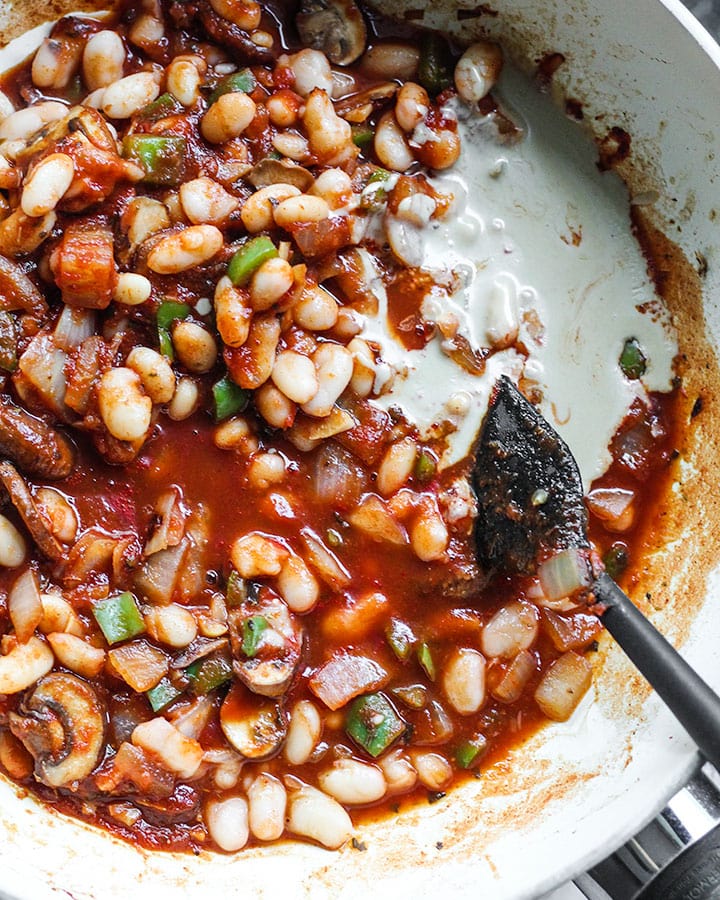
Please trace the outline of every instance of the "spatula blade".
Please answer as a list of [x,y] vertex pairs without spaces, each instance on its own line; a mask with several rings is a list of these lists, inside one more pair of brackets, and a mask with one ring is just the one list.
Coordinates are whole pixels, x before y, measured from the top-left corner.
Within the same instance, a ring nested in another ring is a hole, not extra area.
[[542,560],[568,547],[587,547],[587,516],[580,473],[571,451],[559,436],[505,375],[496,384],[477,442],[472,480],[479,509],[476,525],[476,542],[480,563],[490,572],[533,574]]

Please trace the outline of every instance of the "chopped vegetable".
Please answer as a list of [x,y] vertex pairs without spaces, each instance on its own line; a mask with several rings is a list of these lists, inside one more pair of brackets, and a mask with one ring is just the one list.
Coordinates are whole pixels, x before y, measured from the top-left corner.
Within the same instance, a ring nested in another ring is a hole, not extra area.
[[238,92],[251,93],[255,88],[257,83],[254,75],[251,70],[247,68],[243,68],[237,72],[233,73],[222,80],[208,98],[208,105],[215,103],[219,97],[227,93],[234,92]]
[[535,692],[535,698],[542,711],[547,717],[556,721],[567,721],[589,688],[592,680],[592,667],[586,658],[572,651],[568,651],[556,660],[544,674]]
[[10,313],[2,311],[0,314],[0,368],[8,372],[12,372],[16,370],[17,366],[17,337],[15,321]]
[[426,448],[421,448],[416,458],[414,466],[414,477],[423,484],[430,481],[436,476],[438,461],[436,455]]
[[156,317],[158,332],[158,337],[160,350],[163,355],[172,361],[174,358],[174,351],[170,331],[170,327],[173,322],[180,319],[185,319],[190,315],[191,309],[189,305],[175,301],[164,301],[159,305]]
[[637,339],[633,337],[625,341],[619,360],[620,367],[626,377],[632,380],[637,380],[645,373],[647,360]]
[[140,119],[151,122],[182,112],[183,108],[171,93],[164,93],[146,106],[137,114]]
[[628,565],[629,561],[629,556],[627,547],[621,543],[615,543],[606,552],[603,557],[603,563],[609,576],[615,580],[624,572]]
[[569,548],[555,554],[540,565],[538,569],[538,575],[545,597],[549,600],[557,600],[575,595],[581,588],[587,587],[590,583],[589,565],[582,551],[577,548]]
[[247,391],[236,384],[226,375],[213,385],[214,418],[218,423],[244,410],[249,402],[249,395]]
[[429,646],[427,642],[422,642],[417,649],[417,655],[418,661],[425,672],[432,682],[436,677],[436,666]]
[[232,570],[227,581],[226,595],[227,607],[234,608],[238,607],[248,599],[248,584],[236,570]]
[[392,689],[392,694],[396,697],[406,706],[412,709],[420,709],[424,708],[427,702],[427,690],[424,685],[418,684],[413,684],[406,686],[400,686]]
[[183,160],[186,153],[186,141],[184,137],[170,136],[144,135],[135,134],[124,137],[122,145],[123,156],[139,165],[145,173],[144,182],[159,186],[175,186],[182,180]]
[[198,696],[205,695],[226,682],[232,678],[232,665],[228,658],[219,654],[207,657],[194,663],[184,671],[190,680],[193,692]]
[[241,648],[242,652],[246,657],[251,658],[255,657],[263,634],[270,626],[268,620],[263,616],[253,616],[243,622],[242,631],[243,636]]
[[411,655],[416,639],[410,627],[404,621],[392,617],[385,633],[388,644],[399,660],[406,661]]
[[156,686],[145,692],[145,694],[154,712],[159,712],[163,710],[183,694],[168,678],[163,678]]
[[469,769],[475,767],[479,762],[487,749],[487,739],[482,735],[479,734],[457,746],[455,755],[456,761],[458,766],[463,769]]
[[348,735],[371,756],[377,757],[390,747],[405,731],[406,725],[396,712],[390,702],[383,694],[378,692],[357,698],[350,707],[345,726]]
[[105,638],[110,645],[133,638],[145,631],[145,625],[135,598],[132,593],[127,591],[96,602],[92,608],[93,614]]
[[309,680],[309,686],[315,695],[332,710],[336,710],[364,692],[378,689],[386,684],[389,676],[385,669],[377,662],[367,657],[346,653],[339,653],[319,668]]
[[418,81],[431,95],[435,96],[451,85],[453,81],[453,64],[447,43],[440,35],[431,32],[422,37],[418,73]]
[[243,245],[234,255],[230,261],[227,271],[228,276],[234,285],[244,286],[250,279],[253,273],[266,261],[278,255],[277,249],[269,237],[262,235],[252,239]]
[[371,144],[374,138],[374,130],[369,126],[363,125],[353,127],[352,132],[352,138],[355,145],[363,149]]

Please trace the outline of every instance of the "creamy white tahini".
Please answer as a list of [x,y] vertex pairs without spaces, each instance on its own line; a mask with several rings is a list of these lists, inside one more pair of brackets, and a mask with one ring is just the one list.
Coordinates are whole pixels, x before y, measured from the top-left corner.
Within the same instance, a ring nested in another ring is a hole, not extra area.
[[[452,296],[451,305],[462,318],[464,332],[476,347],[487,345],[487,327],[500,326],[514,310],[520,321],[520,337],[530,352],[526,360],[510,349],[492,356],[484,376],[466,374],[442,352],[437,337],[422,351],[407,351],[388,335],[384,316],[385,298],[381,280],[372,280],[380,301],[380,315],[365,324],[364,336],[380,342],[383,360],[397,372],[390,391],[379,399],[384,406],[400,405],[422,429],[446,418],[458,425],[445,463],[467,454],[486,408],[491,385],[500,373],[536,379],[545,394],[543,413],[567,441],[578,461],[586,487],[609,465],[608,443],[635,396],[647,390],[669,391],[677,343],[670,319],[657,297],[644,258],[631,230],[627,191],[618,176],[598,171],[596,149],[579,127],[560,112],[523,76],[507,67],[495,93],[525,131],[524,139],[513,145],[499,145],[486,119],[455,103],[463,149],[459,163],[433,182],[439,189],[456,195],[456,206],[446,219],[425,229],[425,268],[459,270],[467,285]],[[627,337],[636,337],[646,353],[649,365],[641,383],[624,378],[617,361]],[[541,337],[533,336],[522,316],[535,309],[543,327]],[[366,275],[372,278],[372,258],[365,253]],[[652,313],[639,309],[651,303]]]

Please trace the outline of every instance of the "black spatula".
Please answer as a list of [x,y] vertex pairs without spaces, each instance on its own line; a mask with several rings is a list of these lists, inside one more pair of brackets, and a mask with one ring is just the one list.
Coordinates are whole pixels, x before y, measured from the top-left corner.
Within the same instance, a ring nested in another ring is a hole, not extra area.
[[[497,382],[478,440],[472,483],[478,498],[479,513],[475,532],[479,559],[490,572],[534,574],[540,560],[569,548],[588,549],[587,518],[580,473],[569,448],[508,378],[503,377]],[[587,566],[591,581],[588,593],[604,625],[678,719],[706,759],[720,770],[720,699],[633,604],[605,571],[595,576]]]

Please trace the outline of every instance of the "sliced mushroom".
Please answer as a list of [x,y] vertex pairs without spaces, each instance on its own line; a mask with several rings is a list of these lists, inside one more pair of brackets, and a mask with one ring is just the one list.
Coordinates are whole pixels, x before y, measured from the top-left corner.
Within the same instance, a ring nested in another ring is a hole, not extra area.
[[358,92],[351,94],[335,102],[334,107],[337,115],[352,122],[361,122],[366,120],[375,108],[379,107],[386,101],[390,99],[397,93],[399,86],[397,82],[386,82]]
[[74,463],[74,449],[70,440],[44,421],[34,416],[17,406],[6,396],[0,395],[0,453],[10,458],[27,474],[53,480],[65,478],[71,473]]
[[14,466],[8,462],[0,462],[0,479],[8,494],[12,503],[18,511],[38,547],[45,556],[56,562],[65,558],[68,550],[58,541],[49,528],[44,518],[38,510],[33,497],[27,484]]
[[69,785],[87,777],[98,763],[104,740],[105,716],[103,707],[92,688],[77,676],[55,671],[41,680],[21,708],[21,714],[9,713],[10,730],[25,746],[35,759],[35,778],[50,787]]
[[287,716],[279,703],[259,697],[246,689],[243,685],[235,684],[224,701],[220,711],[220,723],[227,740],[244,758],[258,760],[266,759],[279,751],[287,735]]
[[199,3],[196,7],[198,16],[203,27],[211,40],[221,45],[237,51],[248,64],[266,64],[274,62],[274,55],[271,49],[266,48],[254,43],[249,34],[234,23],[220,16],[209,3]]
[[233,669],[242,682],[254,693],[269,697],[278,697],[286,692],[300,663],[303,639],[302,631],[295,618],[283,600],[264,588],[261,597],[244,603],[237,609],[230,612],[228,621],[234,658]]
[[278,160],[266,158],[256,164],[246,177],[249,182],[257,189],[280,183],[292,185],[304,193],[308,191],[315,181],[314,176],[304,167],[286,160]]
[[299,13],[296,17],[296,24],[303,44],[314,49],[323,51],[333,64],[347,66],[359,58],[365,50],[367,35],[365,23],[360,11],[354,0],[302,0]]

